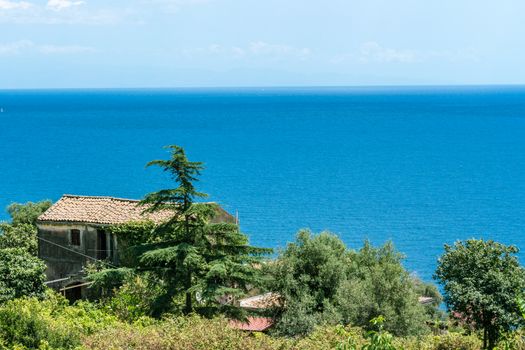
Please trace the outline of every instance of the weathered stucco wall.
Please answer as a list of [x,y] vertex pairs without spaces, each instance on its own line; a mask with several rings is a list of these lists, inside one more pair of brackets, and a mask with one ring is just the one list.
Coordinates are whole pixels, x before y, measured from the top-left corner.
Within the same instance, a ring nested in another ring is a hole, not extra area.
[[[48,286],[57,290],[61,290],[65,287],[71,287],[77,283],[83,285],[85,281],[83,271],[88,264],[97,260],[105,260],[117,265],[119,261],[118,247],[125,248],[125,240],[120,244],[115,236],[107,232],[104,239],[100,238],[99,231],[104,231],[107,226],[103,224],[62,222],[52,221],[42,221],[37,222],[39,241],[39,256],[47,265],[46,273],[47,281],[62,280],[48,284]],[[235,223],[236,219],[219,206],[216,215],[212,222],[216,223],[221,222]],[[80,245],[72,244],[72,230],[78,230],[80,234]],[[105,254],[101,255],[101,242],[105,242]],[[81,298],[87,295],[86,287],[82,286]]]
[[[79,275],[88,262],[98,258],[97,235],[97,231],[105,227],[86,224],[58,223],[38,223],[38,236],[43,239],[39,239],[39,257],[44,260],[47,266],[46,274],[48,281]],[[116,244],[112,235],[107,234],[107,239],[108,259],[113,262],[116,254],[113,254]],[[71,244],[71,230],[76,229],[80,231],[80,244],[78,246]],[[87,256],[94,258],[90,260]]]

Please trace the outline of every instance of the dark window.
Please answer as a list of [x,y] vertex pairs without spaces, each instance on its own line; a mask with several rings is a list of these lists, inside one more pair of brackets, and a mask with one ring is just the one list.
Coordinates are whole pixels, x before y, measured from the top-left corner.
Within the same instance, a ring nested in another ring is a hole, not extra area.
[[103,260],[107,258],[108,257],[107,244],[107,236],[105,231],[103,230],[97,230],[97,237],[98,235],[97,242],[97,258]]
[[80,246],[81,244],[80,234],[80,230],[74,229],[72,229],[71,232],[71,245]]
[[82,299],[82,288],[81,284],[83,283],[77,282],[79,283],[74,283],[67,286],[63,289],[64,293],[64,296],[68,299],[71,304],[78,300]]

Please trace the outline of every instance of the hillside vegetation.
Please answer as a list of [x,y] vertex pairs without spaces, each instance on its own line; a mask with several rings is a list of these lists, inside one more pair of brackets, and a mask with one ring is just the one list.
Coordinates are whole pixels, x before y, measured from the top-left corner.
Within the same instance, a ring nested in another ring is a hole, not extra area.
[[[403,267],[404,256],[389,242],[377,247],[366,241],[361,248],[348,248],[340,238],[329,232],[314,233],[300,229],[295,240],[271,257],[271,249],[252,246],[236,224],[212,221],[217,210],[216,204],[194,202],[207,195],[196,190],[195,185],[203,168],[202,163],[189,161],[181,147],[170,146],[170,159],[153,161],[148,164],[160,167],[172,177],[176,187],[147,194],[141,204],[149,211],[172,211],[172,218],[165,223],[131,222],[106,228],[119,238],[120,266],[115,267],[103,260],[86,267],[86,277],[96,301],[78,301],[72,305],[63,297],[45,286],[45,263],[38,258],[36,218],[52,204],[48,202],[13,204],[8,209],[12,221],[0,224],[0,350],[143,349],[236,349],[443,350],[464,350],[487,349],[525,350],[525,340],[523,331],[525,304],[522,294],[525,288],[525,271],[517,259],[518,248],[496,242],[472,239],[445,246],[443,255],[438,259],[435,278],[443,287],[443,299],[435,284],[422,282]],[[230,320],[246,321],[248,316],[270,318],[274,325],[265,333],[250,333],[232,328]],[[275,302],[255,310],[241,307],[239,300],[260,293],[276,295]],[[448,313],[439,308],[444,300]]]

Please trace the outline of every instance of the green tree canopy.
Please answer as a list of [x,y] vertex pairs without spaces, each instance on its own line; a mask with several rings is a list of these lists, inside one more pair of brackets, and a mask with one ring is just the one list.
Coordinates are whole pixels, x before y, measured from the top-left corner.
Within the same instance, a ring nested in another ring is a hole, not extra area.
[[171,219],[149,231],[148,225],[120,226],[121,233],[131,243],[127,261],[136,273],[145,273],[150,281],[153,276],[163,286],[162,291],[152,307],[152,314],[158,315],[172,307],[178,308],[181,295],[184,299],[184,313],[196,311],[205,314],[221,312],[239,316],[242,311],[232,303],[222,302],[227,299],[235,299],[245,294],[248,288],[259,284],[262,277],[257,265],[261,263],[261,257],[272,250],[249,246],[247,237],[235,223],[217,222],[214,219],[219,211],[217,205],[212,203],[194,203],[195,199],[208,196],[196,190],[194,184],[198,179],[203,168],[202,162],[189,162],[182,147],[170,146],[171,158],[167,160],[157,160],[150,162],[147,166],[158,166],[171,176],[177,187],[148,194],[141,203],[147,212],[172,211]]
[[[358,251],[352,251],[349,258],[350,262],[348,266],[348,277],[339,288],[337,302],[342,313],[344,322],[365,327],[369,326],[369,320],[383,315],[385,321],[384,326],[386,330],[401,336],[419,334],[426,331],[425,320],[433,317],[440,300],[439,293],[430,295],[424,294],[427,288],[422,288],[423,283],[411,276],[402,265],[403,255],[396,250],[391,241],[378,248],[373,247],[369,242],[365,242],[363,247]],[[437,297],[436,302],[426,308],[421,305],[418,300],[420,296],[426,296]],[[437,292],[434,287],[433,292]]]
[[13,203],[7,207],[7,211],[11,217],[11,221],[12,225],[27,224],[31,225],[35,225],[38,217],[49,208],[52,204],[50,200],[46,200],[35,203],[29,202],[24,204],[18,203]]
[[28,224],[20,224],[16,225],[2,224],[0,226],[0,249],[13,248],[18,248],[23,250],[34,256],[37,256],[38,250],[37,233],[37,229],[35,226]]
[[0,223],[0,249],[9,248],[20,248],[35,256],[37,255],[37,249],[38,245],[37,238],[37,233],[36,220],[41,214],[51,206],[51,201],[42,201],[37,203],[29,202],[24,204],[14,203],[7,207],[7,211],[11,217],[11,222]]
[[20,248],[6,248],[0,250],[0,303],[16,298],[24,296],[35,297],[43,297],[45,290],[44,284],[45,278],[45,265],[41,260]]
[[443,286],[445,294],[444,300],[449,310],[456,312],[476,327],[483,330],[484,348],[493,349],[502,331],[506,331],[519,324],[520,315],[516,299],[525,286],[525,271],[518,261],[516,255],[518,251],[517,247],[504,245],[491,240],[472,239],[465,241],[458,241],[453,246],[445,244],[445,253],[438,259],[438,266],[435,277]]
[[285,250],[281,252],[277,260],[267,266],[269,273],[272,277],[270,281],[269,289],[279,294],[281,298],[280,304],[284,307],[278,309],[276,315],[279,321],[275,330],[280,334],[290,336],[310,333],[317,324],[326,323],[338,323],[341,319],[340,312],[334,308],[334,301],[337,289],[346,279],[347,268],[349,261],[348,252],[343,242],[334,235],[326,232],[313,236],[309,230],[301,230],[297,235],[296,242],[290,243]]
[[7,209],[12,219],[12,223],[0,223],[0,302],[24,296],[31,296],[42,297],[45,289],[44,283],[45,279],[45,265],[37,256],[38,252],[37,229],[35,224],[37,217],[52,204],[47,201],[35,203],[29,202],[25,204],[13,203]]
[[292,336],[309,333],[317,325],[324,324],[346,323],[368,327],[371,319],[383,314],[387,320],[384,328],[398,335],[416,334],[424,331],[424,321],[428,316],[423,308],[418,302],[417,283],[401,265],[402,255],[396,251],[391,243],[379,248],[374,248],[367,242],[360,251],[349,250],[337,236],[327,232],[316,235],[307,230],[303,230],[298,233],[296,242],[290,243],[273,264],[268,264],[267,269],[271,277],[268,289],[281,295],[281,306],[276,311],[277,323],[276,332],[283,335]]

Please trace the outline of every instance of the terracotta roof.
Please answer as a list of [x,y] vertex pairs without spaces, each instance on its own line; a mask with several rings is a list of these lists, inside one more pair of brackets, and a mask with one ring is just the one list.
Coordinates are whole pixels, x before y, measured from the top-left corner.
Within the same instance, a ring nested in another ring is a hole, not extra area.
[[158,223],[168,220],[173,214],[171,211],[163,211],[155,213],[149,213],[143,214],[144,207],[138,205],[139,200],[124,199],[111,197],[97,196],[63,195],[60,199],[37,219],[41,222],[72,222],[102,224],[117,224],[132,221],[138,221],[148,219]]
[[247,317],[246,322],[235,320],[229,320],[229,324],[231,328],[247,331],[252,331],[261,332],[266,330],[273,325],[273,321],[271,318],[263,317],[251,317]]
[[280,305],[280,295],[276,293],[269,292],[261,295],[257,295],[239,300],[239,306],[243,308],[252,309],[263,309],[278,306]]

